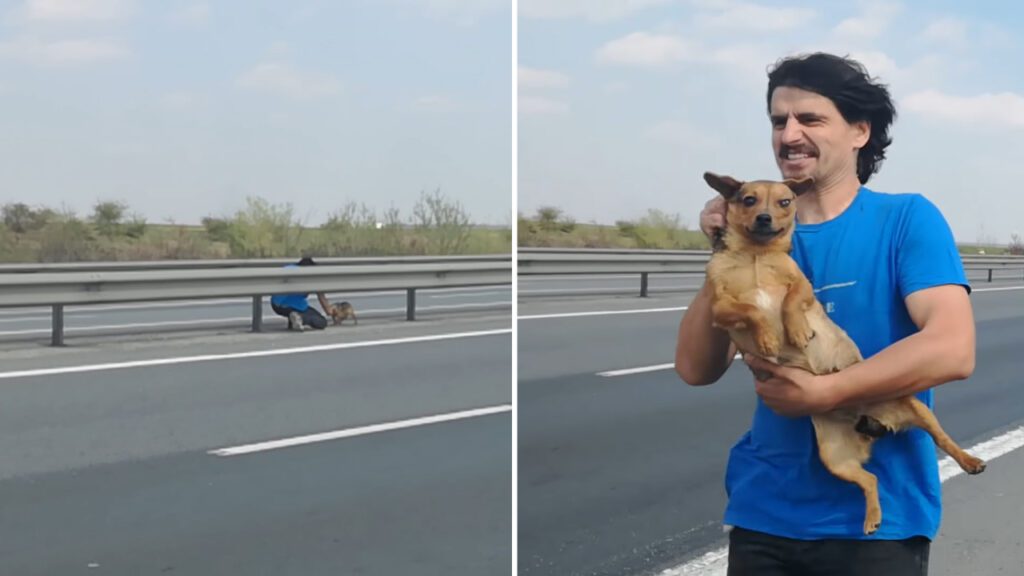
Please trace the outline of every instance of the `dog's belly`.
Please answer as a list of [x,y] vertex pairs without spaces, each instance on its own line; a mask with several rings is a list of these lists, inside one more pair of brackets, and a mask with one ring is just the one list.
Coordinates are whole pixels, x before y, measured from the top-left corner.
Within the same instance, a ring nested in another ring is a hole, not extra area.
[[[782,286],[765,288],[755,288],[744,293],[739,300],[756,306],[765,316],[771,329],[775,332],[783,346],[776,361],[781,364],[798,367],[816,374],[825,374],[840,370],[862,359],[855,344],[842,329],[828,317],[819,303],[815,302],[807,313],[808,322],[814,334],[807,347],[802,350],[790,344],[785,334],[782,311],[782,306],[786,293],[786,288]],[[730,334],[740,351],[760,355],[751,330],[737,330]]]

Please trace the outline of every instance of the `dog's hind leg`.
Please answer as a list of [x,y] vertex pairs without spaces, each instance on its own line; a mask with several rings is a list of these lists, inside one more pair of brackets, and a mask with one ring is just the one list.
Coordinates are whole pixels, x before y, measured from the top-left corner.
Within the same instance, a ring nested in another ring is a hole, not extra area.
[[876,476],[864,469],[862,465],[870,456],[871,439],[858,434],[848,422],[842,419],[833,419],[821,416],[812,418],[816,433],[820,459],[824,465],[834,476],[857,485],[861,488],[866,502],[863,529],[865,534],[873,534],[880,526],[882,517]]
[[923,429],[930,434],[939,447],[957,462],[960,467],[968,474],[978,474],[984,471],[986,467],[986,463],[980,459],[969,454],[965,451],[944,431],[935,415],[924,403],[913,397],[909,397],[903,400],[914,415],[913,424]]

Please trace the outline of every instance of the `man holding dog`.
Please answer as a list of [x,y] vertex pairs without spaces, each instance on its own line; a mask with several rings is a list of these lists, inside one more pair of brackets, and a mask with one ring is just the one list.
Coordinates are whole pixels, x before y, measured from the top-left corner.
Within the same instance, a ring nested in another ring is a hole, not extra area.
[[[724,523],[730,525],[729,576],[815,575],[926,576],[930,542],[938,531],[941,513],[941,491],[934,442],[919,429],[880,438],[866,467],[877,476],[884,515],[879,532],[865,537],[863,496],[856,486],[833,477],[820,463],[809,415],[914,394],[931,408],[933,387],[970,376],[975,366],[975,333],[968,285],[950,228],[938,209],[921,194],[881,194],[864,186],[884,160],[895,109],[886,87],[871,80],[859,62],[821,53],[781,60],[770,72],[767,94],[773,152],[783,178],[814,178],[814,187],[797,198],[797,227],[793,235],[792,256],[810,280],[828,315],[854,339],[865,360],[839,372],[820,376],[746,356],[750,368],[771,377],[754,383],[758,401],[751,428],[731,450],[725,479],[729,499]],[[737,353],[726,332],[713,327],[707,283],[687,309],[679,328],[675,365],[679,376],[690,385],[708,385],[720,379]],[[701,229],[710,237],[724,227],[725,201],[716,195],[701,212]]]

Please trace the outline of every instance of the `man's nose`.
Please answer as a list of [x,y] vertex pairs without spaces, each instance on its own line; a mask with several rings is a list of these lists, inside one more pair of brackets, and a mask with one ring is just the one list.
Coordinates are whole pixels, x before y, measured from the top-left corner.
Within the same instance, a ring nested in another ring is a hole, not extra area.
[[786,120],[782,130],[781,138],[784,143],[797,141],[801,138],[802,134],[799,123],[795,118],[789,117]]

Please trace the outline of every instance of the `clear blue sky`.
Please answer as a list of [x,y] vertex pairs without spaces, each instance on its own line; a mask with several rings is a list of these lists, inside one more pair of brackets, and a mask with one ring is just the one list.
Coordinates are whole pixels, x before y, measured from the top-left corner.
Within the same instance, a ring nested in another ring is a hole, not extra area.
[[461,201],[476,221],[509,225],[512,211],[512,108],[514,73],[510,0],[225,0],[221,1],[93,0],[0,0],[0,105],[3,115],[0,149],[0,201],[70,207],[85,215],[99,199],[121,200],[154,222],[197,223],[202,216],[229,214],[243,205],[247,194],[294,204],[297,215],[314,225],[349,201],[363,202],[382,211],[393,204],[407,216],[420,192],[440,188],[448,197]]
[[540,205],[555,205],[580,221],[610,222],[642,216],[649,207],[680,214],[684,222],[695,228],[701,207],[713,193],[700,179],[705,169],[745,178],[776,177],[765,105],[766,68],[782,55],[821,49],[857,57],[893,91],[899,112],[887,161],[868,185],[884,192],[923,192],[943,210],[960,242],[993,241],[1006,244],[1011,233],[1024,231],[1024,125],[1024,4],[1018,2],[890,1],[810,2],[706,0],[519,0],[519,212],[530,214]]

